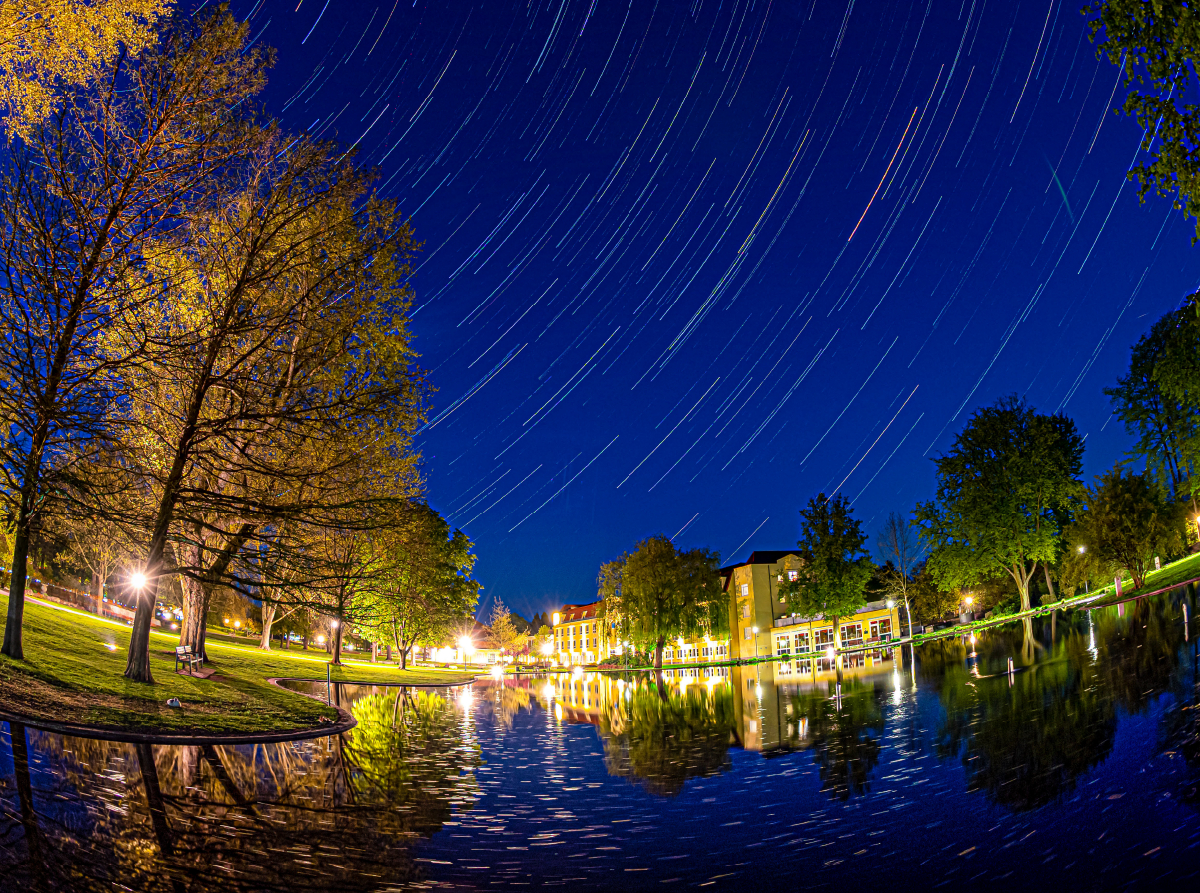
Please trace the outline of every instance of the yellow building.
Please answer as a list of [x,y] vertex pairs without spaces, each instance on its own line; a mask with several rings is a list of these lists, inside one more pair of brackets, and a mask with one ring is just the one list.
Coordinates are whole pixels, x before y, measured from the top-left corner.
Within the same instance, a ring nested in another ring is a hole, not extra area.
[[605,659],[617,646],[603,626],[599,616],[601,603],[596,602],[584,605],[565,605],[553,614],[554,656],[559,665],[574,665],[595,664]]
[[[720,569],[723,586],[729,597],[730,657],[742,660],[776,656],[789,665],[788,673],[800,673],[805,662],[792,660],[790,656],[826,650],[835,644],[833,624],[820,617],[803,618],[791,611],[782,593],[783,585],[797,578],[802,562],[795,551],[759,551],[752,552],[747,562]],[[899,637],[899,608],[885,601],[875,601],[865,605],[853,615],[839,619],[842,649],[889,642]],[[833,670],[831,658],[821,657],[806,672],[823,672],[822,667]],[[842,656],[843,669],[866,658],[861,653]]]

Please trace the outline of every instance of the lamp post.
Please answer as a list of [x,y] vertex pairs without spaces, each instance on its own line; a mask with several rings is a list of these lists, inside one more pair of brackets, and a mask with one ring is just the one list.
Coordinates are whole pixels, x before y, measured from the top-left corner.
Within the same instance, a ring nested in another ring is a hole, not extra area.
[[[1080,555],[1084,554],[1086,551],[1086,545],[1079,545],[1077,550]],[[1089,593],[1089,582],[1087,577],[1085,575],[1085,593]]]
[[757,638],[759,630],[757,626],[752,627],[752,632],[754,637],[755,649],[755,656],[756,662],[759,657],[758,644],[758,640]]

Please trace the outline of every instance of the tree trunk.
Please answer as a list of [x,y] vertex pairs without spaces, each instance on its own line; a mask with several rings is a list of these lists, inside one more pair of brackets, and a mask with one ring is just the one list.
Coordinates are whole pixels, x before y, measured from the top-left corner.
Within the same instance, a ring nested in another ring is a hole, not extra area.
[[27,577],[27,566],[29,538],[27,509],[22,504],[14,538],[14,551],[5,630],[2,653],[15,660],[24,660],[22,632],[23,615]]
[[97,573],[93,573],[91,582],[89,587],[90,593],[93,600],[94,610],[97,616],[103,616],[103,593],[104,577]]
[[1043,569],[1048,591],[1048,596],[1051,602],[1055,602],[1058,601],[1053,585],[1048,565],[1043,563]]
[[25,724],[9,721],[11,744],[22,823],[31,870],[32,888],[39,893],[47,889],[41,831],[37,823],[29,765],[26,729]]
[[344,624],[339,621],[334,630],[333,640],[332,663],[336,665],[341,665],[342,639]]
[[166,857],[171,857],[174,852],[165,806],[153,753],[153,745],[148,743],[140,743],[135,745],[143,782],[146,788],[147,797],[152,823],[162,854]]
[[654,662],[654,668],[656,673],[661,673],[662,665],[662,658],[664,643],[664,637],[660,636],[656,641],[655,645]]
[[408,649],[402,646],[399,650],[399,667],[402,671],[407,669],[407,659]]
[[270,645],[271,629],[276,611],[276,607],[274,604],[268,605],[264,603],[262,609],[262,632],[260,646],[263,650],[270,650]]
[[308,650],[308,646],[309,634],[306,632],[302,638],[302,649],[306,651]]
[[378,650],[379,650],[377,641],[372,641],[372,654],[371,659],[372,663],[378,663]]
[[189,647],[196,653],[204,656],[204,639],[208,602],[208,594],[202,584],[190,577],[180,575],[180,580],[183,597],[183,619],[180,632],[180,645]]

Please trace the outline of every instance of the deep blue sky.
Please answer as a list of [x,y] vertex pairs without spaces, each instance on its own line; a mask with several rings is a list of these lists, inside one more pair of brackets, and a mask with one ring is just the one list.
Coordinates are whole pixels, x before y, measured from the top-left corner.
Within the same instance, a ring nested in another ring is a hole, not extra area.
[[385,193],[400,200],[424,244],[412,328],[436,391],[429,428],[420,435],[430,502],[476,541],[484,611],[497,596],[521,613],[594,598],[597,566],[653,532],[718,550],[725,562],[796,543],[799,507],[815,492],[841,488],[873,533],[889,510],[908,510],[934,490],[931,456],[946,448],[973,408],[1015,391],[1044,411],[1066,410],[1087,437],[1087,475],[1109,467],[1130,443],[1100,390],[1124,371],[1130,345],[1155,319],[1198,285],[1190,225],[1161,198],[1140,206],[1126,176],[1142,135],[1135,123],[1107,112],[1123,99],[1113,66],[1095,59],[1076,0],[868,2],[864,0],[552,0],[426,3],[239,0],[232,7],[280,56],[266,99],[288,126],[336,136],[381,169]]

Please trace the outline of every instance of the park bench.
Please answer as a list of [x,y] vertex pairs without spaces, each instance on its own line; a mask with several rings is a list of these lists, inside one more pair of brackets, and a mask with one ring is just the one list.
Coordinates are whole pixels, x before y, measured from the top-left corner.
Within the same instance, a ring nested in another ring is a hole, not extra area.
[[175,668],[177,672],[180,664],[182,664],[188,668],[189,673],[192,673],[195,665],[198,664],[203,668],[203,656],[193,651],[190,647],[181,645],[175,648]]

